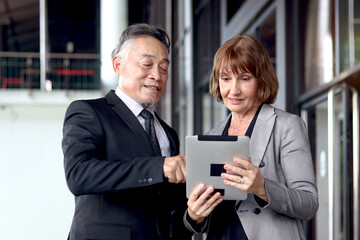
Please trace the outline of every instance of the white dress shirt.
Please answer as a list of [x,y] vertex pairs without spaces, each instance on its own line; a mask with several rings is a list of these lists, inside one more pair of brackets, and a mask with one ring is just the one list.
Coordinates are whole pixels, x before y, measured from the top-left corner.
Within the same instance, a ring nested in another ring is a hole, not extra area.
[[[150,107],[146,109],[146,110],[150,111],[153,115],[155,120],[154,123],[156,134],[160,147],[162,155],[163,156],[170,157],[170,143],[168,138],[164,130],[156,117],[154,113],[154,109]],[[118,87],[117,87],[115,92],[116,94],[125,104],[133,113],[136,116],[140,123],[143,127],[145,130],[145,120],[144,118],[140,116],[140,112],[144,109],[140,104],[131,98],[126,94]]]

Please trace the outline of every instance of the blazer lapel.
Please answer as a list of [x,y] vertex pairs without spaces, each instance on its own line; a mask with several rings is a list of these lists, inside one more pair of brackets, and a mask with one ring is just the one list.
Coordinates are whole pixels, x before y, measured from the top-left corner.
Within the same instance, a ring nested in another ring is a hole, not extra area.
[[211,130],[204,135],[222,135],[223,132],[227,123],[228,122],[230,117],[231,117],[231,114],[230,114],[225,118],[227,119],[225,119],[219,123]]
[[259,114],[254,127],[250,141],[250,155],[252,163],[256,166],[258,166],[262,160],[266,149],[270,139],[273,129],[276,117],[274,108],[267,104],[264,104]]
[[139,146],[143,146],[148,149],[149,152],[153,152],[151,147],[150,142],[143,128],[136,117],[131,111],[121,100],[115,93],[112,89],[105,97],[108,102],[108,104],[112,106],[112,108],[125,123],[132,131],[136,136],[141,143],[140,142]]
[[[250,155],[252,163],[256,166],[258,166],[263,158],[266,149],[270,139],[273,129],[276,117],[274,108],[267,104],[264,104],[261,109],[257,119],[251,136],[250,143]],[[231,113],[227,118],[218,124],[210,131],[206,134],[213,135],[221,135],[225,128],[226,124],[231,116]]]

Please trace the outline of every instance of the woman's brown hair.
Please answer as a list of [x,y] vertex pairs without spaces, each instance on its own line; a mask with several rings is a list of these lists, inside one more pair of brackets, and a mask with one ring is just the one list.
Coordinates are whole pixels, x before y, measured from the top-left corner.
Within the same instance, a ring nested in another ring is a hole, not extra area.
[[225,42],[217,51],[214,58],[213,69],[210,77],[209,88],[209,93],[215,97],[220,103],[223,100],[220,93],[219,82],[219,77],[222,70],[227,69],[235,74],[238,74],[242,72],[247,72],[252,74],[257,80],[259,90],[258,95],[260,102],[271,104],[275,102],[277,93],[279,86],[278,80],[273,67],[270,61],[270,59],[264,47],[251,35],[240,35],[232,38]]

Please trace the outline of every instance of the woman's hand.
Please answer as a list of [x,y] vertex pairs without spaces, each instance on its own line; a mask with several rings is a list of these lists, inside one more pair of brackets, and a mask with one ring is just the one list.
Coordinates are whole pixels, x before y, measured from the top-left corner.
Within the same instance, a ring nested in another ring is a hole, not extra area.
[[252,194],[256,195],[264,201],[268,202],[268,197],[265,190],[264,179],[261,175],[259,168],[253,165],[250,159],[248,161],[240,158],[234,157],[234,163],[238,165],[225,164],[224,167],[227,173],[222,173],[221,176],[224,180],[224,184],[232,186]]
[[194,190],[191,194],[187,203],[188,205],[188,213],[190,218],[197,224],[201,224],[209,215],[217,205],[223,201],[222,197],[221,199],[221,194],[218,192],[213,195],[211,195],[215,189],[211,186],[210,186],[206,188],[205,184],[199,184]]

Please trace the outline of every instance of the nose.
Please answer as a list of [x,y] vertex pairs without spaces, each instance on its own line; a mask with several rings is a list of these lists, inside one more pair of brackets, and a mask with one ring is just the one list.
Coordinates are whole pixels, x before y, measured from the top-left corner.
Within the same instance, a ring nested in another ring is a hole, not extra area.
[[231,82],[230,91],[230,93],[235,94],[240,93],[240,83],[237,79],[233,79]]
[[161,79],[161,75],[160,70],[158,66],[154,66],[151,70],[150,76],[153,80],[157,81]]

